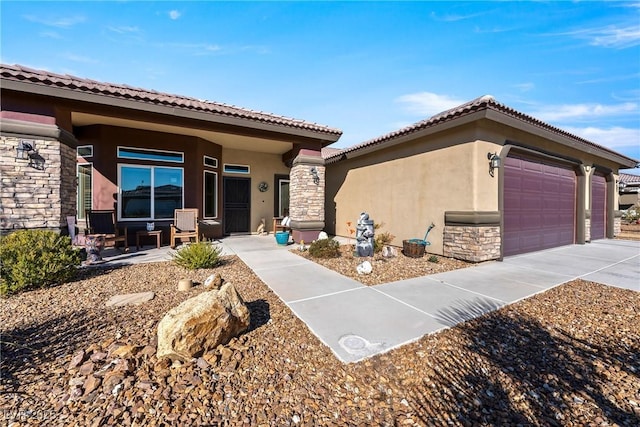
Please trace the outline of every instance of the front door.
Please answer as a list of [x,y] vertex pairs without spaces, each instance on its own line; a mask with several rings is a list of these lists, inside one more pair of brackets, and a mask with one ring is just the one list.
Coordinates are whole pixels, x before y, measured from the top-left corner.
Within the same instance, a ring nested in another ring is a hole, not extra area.
[[223,177],[224,220],[224,233],[228,235],[232,233],[246,233],[250,232],[250,194],[251,182],[250,178]]

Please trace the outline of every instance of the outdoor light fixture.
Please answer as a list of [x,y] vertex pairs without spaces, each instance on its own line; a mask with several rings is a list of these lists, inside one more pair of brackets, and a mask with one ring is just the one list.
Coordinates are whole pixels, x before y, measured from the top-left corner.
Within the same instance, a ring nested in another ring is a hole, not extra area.
[[488,152],[487,157],[489,161],[489,172],[492,177],[494,176],[494,169],[500,168],[501,162],[501,160],[497,153],[492,153]]
[[317,185],[319,184],[320,180],[320,179],[317,168],[314,166],[313,166],[310,168],[310,172],[313,178],[313,182]]
[[35,151],[35,145],[33,141],[25,140],[20,140],[16,149],[17,153],[16,155],[16,159],[23,160],[29,160],[29,154]]
[[39,170],[44,170],[45,163],[45,159],[39,154],[35,148],[35,142],[31,140],[20,140],[16,149],[16,159],[21,160],[28,160],[28,165],[33,168]]

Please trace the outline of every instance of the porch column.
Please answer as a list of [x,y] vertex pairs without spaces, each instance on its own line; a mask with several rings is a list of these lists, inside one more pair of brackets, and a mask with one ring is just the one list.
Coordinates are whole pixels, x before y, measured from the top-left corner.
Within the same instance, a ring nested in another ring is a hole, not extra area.
[[[67,216],[76,216],[76,152],[77,140],[71,133],[59,128],[56,124],[30,122],[3,118],[0,124],[0,174],[1,178],[0,229],[1,234],[20,229],[45,229],[67,233]],[[20,145],[28,144],[34,149],[26,153],[16,151]]]
[[289,211],[294,242],[302,241],[309,242],[315,240],[324,228],[325,176],[325,170],[324,161],[319,150],[301,149],[293,161],[290,173],[290,202]]

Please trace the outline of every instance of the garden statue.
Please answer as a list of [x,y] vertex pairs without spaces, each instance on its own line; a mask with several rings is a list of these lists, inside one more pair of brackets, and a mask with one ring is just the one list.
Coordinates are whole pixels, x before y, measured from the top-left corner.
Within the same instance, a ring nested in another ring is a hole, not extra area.
[[87,235],[85,238],[85,247],[87,254],[86,264],[90,264],[102,262],[101,251],[105,243],[105,239],[103,235]]
[[356,254],[360,257],[366,257],[373,256],[374,252],[374,221],[369,219],[369,215],[365,212],[362,212],[356,226]]

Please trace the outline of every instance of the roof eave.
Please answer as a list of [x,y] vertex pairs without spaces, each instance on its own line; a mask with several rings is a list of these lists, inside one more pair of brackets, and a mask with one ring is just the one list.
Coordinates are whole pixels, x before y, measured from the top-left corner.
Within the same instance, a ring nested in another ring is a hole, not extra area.
[[623,166],[632,168],[639,164],[637,160],[630,158],[618,153],[599,147],[577,137],[567,135],[563,132],[541,122],[538,124],[528,120],[524,120],[515,116],[494,108],[488,108],[486,118],[523,131],[528,133],[535,134],[565,146],[571,148],[601,157]]
[[317,139],[328,145],[338,140],[343,133],[325,132],[281,124],[269,123],[261,121],[210,112],[197,111],[171,106],[161,105],[116,97],[102,94],[90,93],[62,87],[56,87],[25,81],[19,81],[2,78],[2,90],[9,90],[46,96],[110,107],[123,108],[139,111],[202,121],[225,125],[243,127],[268,132],[293,135],[299,137]]
[[361,148],[356,148],[352,150],[345,149],[326,159],[327,164],[335,163],[342,160],[355,158],[380,150],[391,147],[416,139],[457,127],[483,118],[485,114],[485,110],[480,110],[462,116],[455,119],[445,121],[429,125],[423,128],[415,130],[405,134],[395,136],[375,142]]
[[634,168],[638,166],[639,161],[588,142],[577,137],[569,135],[562,131],[544,123],[528,117],[521,118],[516,115],[505,112],[491,104],[486,104],[473,112],[443,119],[443,121],[432,124],[425,123],[425,127],[400,135],[391,137],[386,140],[384,136],[378,141],[373,140],[369,146],[366,142],[362,147],[355,146],[351,149],[348,148],[326,159],[327,165],[343,160],[350,159],[435,133],[439,132],[485,118],[529,133],[538,135],[563,145],[607,159],[623,167]]

